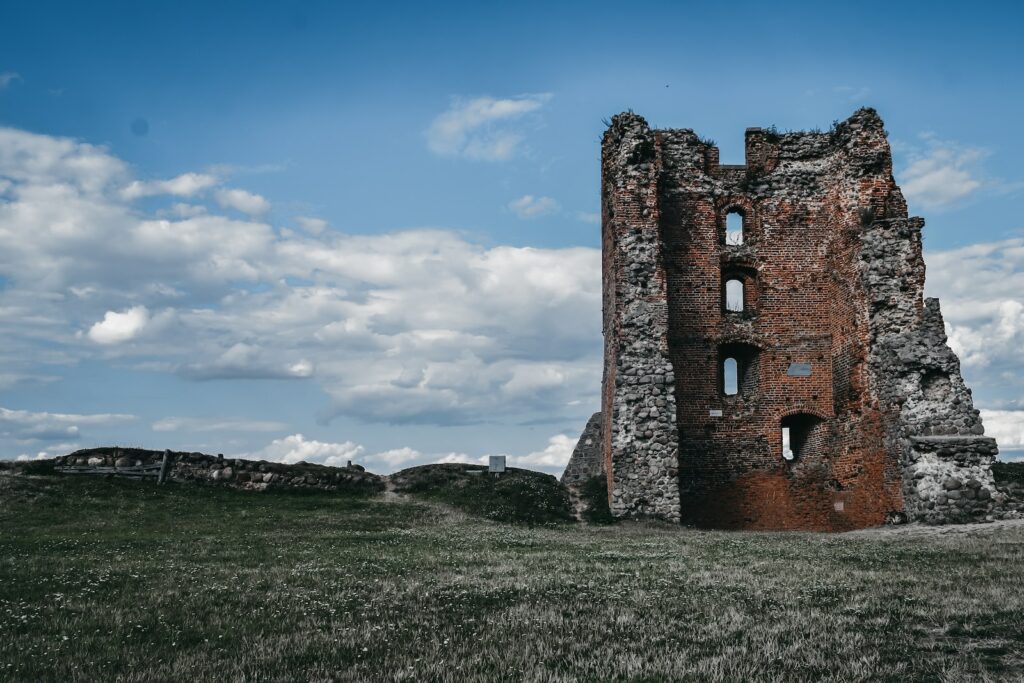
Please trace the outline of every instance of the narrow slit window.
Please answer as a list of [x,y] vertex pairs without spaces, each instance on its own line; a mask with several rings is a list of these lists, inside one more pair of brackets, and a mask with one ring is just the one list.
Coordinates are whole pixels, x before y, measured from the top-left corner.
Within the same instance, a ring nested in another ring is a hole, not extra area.
[[727,214],[726,219],[726,232],[725,237],[726,245],[735,246],[744,244],[744,219],[743,215],[737,212],[732,212]]
[[725,395],[736,395],[738,392],[738,364],[736,358],[726,358],[723,363],[723,391]]
[[726,311],[737,312],[742,312],[744,309],[744,286],[742,281],[738,279],[731,279],[726,282],[726,292],[725,305]]

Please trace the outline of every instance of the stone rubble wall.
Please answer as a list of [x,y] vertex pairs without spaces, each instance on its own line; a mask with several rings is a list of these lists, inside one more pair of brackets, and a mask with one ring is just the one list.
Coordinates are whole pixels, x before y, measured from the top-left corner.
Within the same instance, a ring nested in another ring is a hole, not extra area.
[[606,466],[609,472],[610,507],[615,516],[657,517],[679,522],[678,443],[674,389],[675,379],[668,351],[668,315],[657,197],[658,159],[655,135],[640,116],[626,113],[614,117],[602,145],[602,197],[605,293],[604,320],[606,351],[603,410]]
[[1007,495],[998,489],[993,478],[991,467],[997,453],[996,441],[990,437],[950,435],[946,436],[923,436],[911,437],[904,469],[906,512],[911,519],[933,524],[961,523],[1018,517],[1016,511],[1007,508]]
[[605,476],[605,470],[602,449],[602,416],[600,412],[596,412],[589,419],[576,445],[569,461],[560,479],[561,484],[571,488],[577,488],[590,479],[597,476]]
[[[185,482],[214,482],[245,490],[261,490],[281,488],[334,491],[364,490],[369,491],[383,490],[384,484],[380,476],[367,472],[359,465],[338,468],[309,463],[286,464],[209,455],[196,452],[171,452],[168,479]],[[82,450],[56,459],[56,466],[132,467],[143,465],[160,464],[164,451],[136,449],[106,448]]]
[[[869,357],[870,380],[887,420],[886,444],[899,460],[902,472],[904,512],[909,520],[934,524],[959,523],[1014,517],[1017,513],[1006,505],[1008,497],[996,487],[991,468],[999,451],[994,439],[985,437],[979,410],[974,407],[971,392],[961,376],[959,359],[948,345],[938,299],[923,297],[924,267],[921,242],[922,218],[907,218],[905,210],[888,208],[888,213],[872,220],[862,231],[862,283],[870,298],[869,321],[872,339]],[[872,207],[872,215],[879,216],[879,209]]]

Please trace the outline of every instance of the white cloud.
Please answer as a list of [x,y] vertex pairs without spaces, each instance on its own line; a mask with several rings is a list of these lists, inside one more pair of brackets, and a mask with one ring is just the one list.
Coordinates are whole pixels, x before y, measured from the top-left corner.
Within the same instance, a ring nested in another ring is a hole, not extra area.
[[983,186],[977,166],[979,161],[986,156],[985,151],[977,148],[965,147],[927,137],[928,149],[924,153],[911,149],[910,162],[900,175],[901,188],[909,201],[918,203],[926,209],[937,209],[950,205],[971,195]]
[[0,361],[11,376],[43,376],[39,365],[70,364],[94,357],[198,380],[313,378],[332,402],[323,415],[398,422],[453,424],[501,418],[517,422],[561,413],[595,395],[600,383],[600,252],[590,248],[541,249],[503,246],[484,247],[448,230],[410,230],[384,234],[352,235],[306,223],[303,231],[276,231],[269,223],[189,210],[151,216],[122,196],[133,181],[129,167],[102,149],[73,141],[0,128],[0,172],[10,183],[0,209],[0,274],[8,283],[0,292]]
[[88,331],[88,337],[99,344],[116,344],[131,340],[139,334],[149,321],[149,312],[145,306],[136,306],[121,312],[107,311],[102,321],[95,323]]
[[601,224],[601,214],[594,212],[589,212],[577,211],[575,214],[575,218],[582,222],[597,225]]
[[538,469],[555,473],[560,473],[568,463],[576,444],[577,439],[564,434],[558,434],[550,438],[547,447],[539,451],[532,452],[523,456],[509,456],[509,465],[531,469]]
[[65,455],[80,449],[82,447],[77,443],[59,443],[48,446],[44,449],[37,452],[34,456],[27,454],[21,454],[16,457],[17,461],[43,460]]
[[194,379],[206,380],[221,379],[306,379],[313,375],[314,368],[310,361],[303,359],[292,362],[280,362],[272,360],[266,352],[260,347],[240,342],[233,345],[210,362],[189,364],[182,367],[183,374]]
[[999,242],[982,243],[956,249],[925,254],[928,267],[927,285],[930,294],[941,298],[950,344],[960,357],[965,368],[990,371],[1009,370],[1022,367],[1019,351],[1024,345],[1024,239],[1015,238]]
[[981,243],[946,251],[930,252],[925,255],[928,266],[927,290],[929,295],[940,297],[950,345],[960,358],[965,380],[977,393],[979,388],[986,399],[975,401],[981,408],[987,435],[995,436],[1002,451],[1021,449],[1024,445],[1021,437],[1024,411],[1013,408],[1024,399],[1024,357],[1020,354],[1024,344],[1024,238],[1015,238],[997,242]]
[[239,189],[226,189],[218,189],[214,194],[217,203],[224,208],[230,208],[249,215],[258,215],[266,213],[270,208],[270,202],[262,196]]
[[[368,451],[364,446],[350,441],[338,442],[327,442],[310,439],[301,434],[294,434],[274,441],[261,450],[243,455],[250,458],[289,463],[302,461],[333,466],[345,466],[348,461],[364,465],[368,470],[380,474],[386,474],[410,467],[429,464],[488,464],[489,455],[473,456],[459,452],[437,453],[425,453],[412,447],[401,447],[373,453]],[[544,449],[519,456],[507,455],[507,464],[511,466],[544,471],[558,475],[568,462],[576,441],[563,433],[551,437]]]
[[73,414],[16,410],[0,407],[0,435],[25,442],[59,440],[80,437],[80,426],[87,426],[117,424],[134,420],[136,416],[124,414]]
[[1002,451],[1015,450],[1024,450],[1024,410],[982,410],[981,415],[986,431],[986,435],[995,437],[999,446]]
[[75,414],[44,412],[36,412],[21,410],[13,410],[0,407],[0,421],[22,424],[37,424],[41,422],[65,424],[70,423],[94,425],[101,424],[111,424],[129,421],[136,419],[135,415],[106,413],[94,414]]
[[213,418],[178,417],[167,417],[152,423],[152,430],[160,432],[185,431],[198,432],[225,432],[229,431],[246,432],[265,432],[282,431],[287,429],[287,424],[283,422],[233,417]]
[[466,100],[457,97],[448,110],[435,118],[427,132],[428,147],[435,153],[444,156],[458,156],[472,160],[501,161],[511,158],[516,152],[524,137],[523,133],[509,124],[541,108],[550,98],[550,94],[536,94],[504,99],[481,97]]
[[185,173],[171,179],[159,181],[133,181],[121,192],[125,199],[131,200],[143,197],[159,195],[169,195],[183,197],[191,197],[218,184],[218,178],[209,174],[191,173]]
[[29,199],[39,199],[47,192],[51,198],[63,197],[89,199],[127,176],[127,164],[108,154],[105,149],[70,139],[31,133],[11,128],[0,127],[0,175],[14,182],[19,196],[27,191]]
[[300,217],[296,217],[296,221],[301,228],[311,235],[319,235],[328,228],[328,223],[324,219],[312,217]]
[[186,218],[198,216],[208,213],[207,207],[200,204],[175,203],[167,210],[160,210],[157,215],[169,215]]
[[[294,463],[302,461],[339,467],[346,466],[349,461],[366,466],[370,471],[380,474],[385,474],[418,465],[451,462],[471,462],[470,456],[459,453],[449,453],[441,455],[430,455],[409,447],[402,447],[369,454],[364,446],[350,441],[338,442],[325,442],[307,438],[302,434],[294,434],[283,438],[272,441],[269,445],[257,452],[245,455],[249,457],[277,462]],[[485,456],[476,460],[479,462],[487,460]]]
[[299,433],[275,440],[263,449],[248,455],[255,459],[286,463],[307,462],[339,467],[347,465],[348,461],[357,459],[366,449],[350,441],[339,443],[323,442],[306,438],[303,434]]
[[21,76],[17,72],[9,71],[0,72],[0,90],[4,89],[14,81],[17,80],[21,80]]
[[531,195],[526,195],[508,203],[508,208],[518,217],[524,219],[534,218],[555,213],[560,209],[559,205],[557,201],[549,197],[544,196],[538,197]]

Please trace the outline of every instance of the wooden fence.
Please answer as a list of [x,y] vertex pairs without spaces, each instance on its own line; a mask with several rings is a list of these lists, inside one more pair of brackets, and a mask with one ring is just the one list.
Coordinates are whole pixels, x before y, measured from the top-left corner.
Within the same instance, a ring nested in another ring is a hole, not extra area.
[[159,484],[166,481],[170,457],[170,452],[165,450],[161,463],[155,463],[123,467],[94,465],[71,465],[59,466],[54,469],[63,474],[79,475],[110,476],[137,479],[155,478]]

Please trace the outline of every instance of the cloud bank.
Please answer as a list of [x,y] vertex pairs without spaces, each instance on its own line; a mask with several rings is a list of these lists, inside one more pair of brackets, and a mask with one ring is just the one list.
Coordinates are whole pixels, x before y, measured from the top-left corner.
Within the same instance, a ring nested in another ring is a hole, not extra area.
[[[68,139],[0,127],[0,260],[0,332],[6,340],[0,355],[10,379],[49,375],[52,369],[92,359],[163,372],[198,381],[285,379],[317,382],[325,394],[324,421],[342,414],[362,420],[446,425],[498,419],[511,422],[560,416],[578,417],[580,402],[594,403],[600,381],[600,262],[598,250],[586,248],[542,249],[475,244],[453,230],[417,229],[377,235],[340,234],[315,217],[294,217],[301,230],[278,229],[261,218],[270,202],[252,193],[223,191],[209,174],[186,173],[166,181],[144,181],[134,178],[128,165],[102,148]],[[525,98],[508,103],[475,104],[455,119],[467,122],[466,141],[487,122],[511,120],[540,106],[544,98]],[[153,198],[162,207],[148,210],[138,204],[139,197]],[[172,203],[187,196],[190,204]]]

